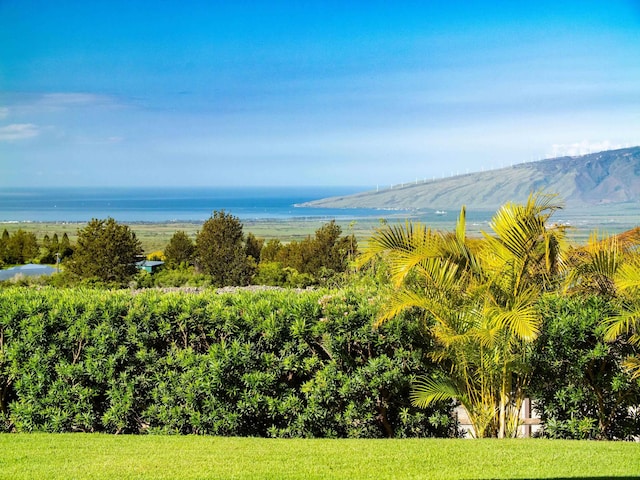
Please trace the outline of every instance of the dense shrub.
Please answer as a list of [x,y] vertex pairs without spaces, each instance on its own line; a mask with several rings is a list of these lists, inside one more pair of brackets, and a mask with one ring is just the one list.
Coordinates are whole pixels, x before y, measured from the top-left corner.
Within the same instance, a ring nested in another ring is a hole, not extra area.
[[8,288],[0,291],[0,404],[4,428],[11,431],[65,431],[152,432],[293,437],[360,437],[449,435],[452,429],[448,406],[428,411],[417,411],[408,402],[409,381],[416,375],[425,373],[426,350],[430,348],[429,339],[422,336],[417,320],[406,316],[375,331],[371,326],[378,309],[375,296],[367,289],[300,293],[284,291],[248,292],[220,295],[210,292],[195,294],[149,290],[139,293],[124,291]]
[[184,286],[195,287],[205,287],[211,285],[211,276],[202,273],[198,273],[194,267],[183,264],[174,269],[162,269],[158,272],[151,274],[141,270],[130,285],[136,288],[169,287],[180,287]]
[[339,274],[345,272],[357,253],[357,241],[353,235],[343,236],[341,227],[333,219],[316,230],[314,237],[309,236],[301,241],[293,241],[283,245],[278,239],[271,239],[262,246],[258,273],[252,283],[271,285],[299,286],[303,284],[330,285]]
[[533,380],[531,386],[531,395],[536,399],[535,406],[540,412],[544,423],[544,435],[553,438],[568,438],[627,439],[640,434],[640,422],[638,407],[640,400],[640,380],[633,381],[622,366],[623,359],[632,352],[631,345],[621,340],[610,343],[603,341],[602,321],[614,313],[615,308],[609,301],[599,297],[579,298],[566,298],[553,296],[544,298],[539,304],[544,320],[544,327],[537,341],[533,362]]

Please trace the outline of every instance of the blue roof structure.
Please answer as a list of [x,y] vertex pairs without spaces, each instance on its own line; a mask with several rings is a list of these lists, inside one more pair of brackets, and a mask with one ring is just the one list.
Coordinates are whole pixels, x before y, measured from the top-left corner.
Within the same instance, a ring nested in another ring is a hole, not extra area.
[[163,265],[164,265],[164,261],[158,261],[144,260],[136,263],[138,269],[139,269],[143,270],[149,273],[153,273]]
[[50,274],[56,273],[56,268],[47,265],[29,264],[25,265],[17,266],[2,270],[0,270],[0,281],[8,280],[18,275],[31,276],[52,275]]
[[144,261],[137,262],[136,266],[141,267],[156,267],[162,265],[164,265],[164,262],[162,261],[142,260]]

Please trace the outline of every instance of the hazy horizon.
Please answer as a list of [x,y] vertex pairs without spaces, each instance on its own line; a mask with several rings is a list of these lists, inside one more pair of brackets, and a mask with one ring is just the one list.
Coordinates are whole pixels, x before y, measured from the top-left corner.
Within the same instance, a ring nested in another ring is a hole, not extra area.
[[7,0],[0,3],[0,188],[54,186],[250,186],[383,186],[490,169],[546,158],[640,145],[640,5],[634,1],[505,2],[305,2],[165,2],[81,1],[45,2]]

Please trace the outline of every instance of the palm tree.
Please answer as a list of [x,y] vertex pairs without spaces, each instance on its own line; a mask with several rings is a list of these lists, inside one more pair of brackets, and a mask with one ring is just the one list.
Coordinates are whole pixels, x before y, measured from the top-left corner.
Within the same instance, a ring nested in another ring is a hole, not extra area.
[[412,399],[415,405],[426,406],[435,401],[456,398],[466,410],[478,437],[516,435],[519,412],[529,377],[528,356],[531,345],[539,333],[541,320],[534,305],[541,292],[554,287],[556,279],[564,267],[564,230],[560,227],[546,227],[549,218],[558,207],[553,196],[534,193],[524,205],[510,203],[503,206],[491,220],[492,234],[484,233],[482,239],[466,238],[466,214],[463,206],[454,232],[435,232],[420,224],[386,226],[375,233],[364,253],[363,262],[383,253],[389,263],[396,290],[379,322],[384,322],[407,308],[418,308],[428,314],[425,326],[436,340],[439,347],[432,357],[447,368],[442,378],[422,378],[415,383]]
[[[565,287],[568,292],[581,294],[587,293],[606,297],[618,303],[617,314],[603,321],[605,328],[605,340],[612,341],[626,336],[631,344],[640,347],[640,256],[637,249],[640,244],[640,227],[613,236],[601,236],[594,232],[585,246],[571,251],[569,257],[570,268]],[[634,379],[640,377],[640,359],[637,354],[627,358],[624,363]]]

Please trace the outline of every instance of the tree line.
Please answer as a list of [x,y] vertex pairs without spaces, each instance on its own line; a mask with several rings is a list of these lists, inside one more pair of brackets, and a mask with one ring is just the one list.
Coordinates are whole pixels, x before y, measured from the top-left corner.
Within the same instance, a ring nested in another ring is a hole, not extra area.
[[353,235],[342,236],[341,227],[333,220],[320,227],[313,236],[285,244],[275,239],[265,241],[243,231],[243,225],[237,217],[223,211],[215,211],[192,240],[183,230],[173,235],[163,251],[151,254],[149,258],[165,262],[162,271],[152,276],[140,271],[138,264],[146,258],[141,243],[131,228],[112,219],[93,219],[83,228],[78,230],[76,243],[71,245],[65,232],[60,243],[56,234],[51,240],[47,235],[39,245],[34,234],[19,230],[11,236],[6,232],[0,247],[0,258],[8,264],[18,264],[33,260],[39,263],[52,263],[62,260],[63,273],[55,276],[51,283],[55,285],[100,284],[114,286],[125,286],[131,284],[141,287],[194,285],[229,286],[242,286],[253,284],[300,287],[325,283],[346,271],[350,261],[354,259],[357,252],[357,241]]
[[73,250],[68,236],[65,232],[60,239],[55,232],[51,238],[48,234],[43,237],[40,243],[35,234],[19,229],[11,234],[4,228],[0,241],[0,267],[7,265],[17,265],[34,262],[34,263],[51,264],[60,259],[69,257],[73,252]]

